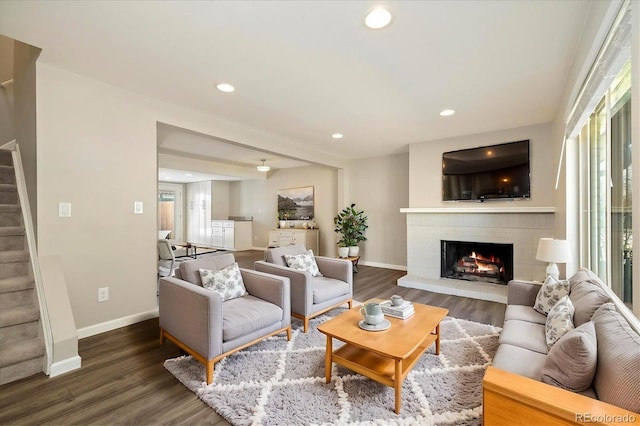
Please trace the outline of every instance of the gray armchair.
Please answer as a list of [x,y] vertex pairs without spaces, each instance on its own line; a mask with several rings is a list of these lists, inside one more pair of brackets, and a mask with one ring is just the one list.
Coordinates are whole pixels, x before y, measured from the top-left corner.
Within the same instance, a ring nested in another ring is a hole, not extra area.
[[322,275],[314,277],[308,272],[292,269],[287,266],[284,255],[297,255],[307,252],[303,245],[290,245],[265,250],[265,261],[255,261],[254,266],[256,271],[277,275],[289,278],[291,285],[291,315],[302,320],[304,332],[308,331],[309,320],[333,308],[346,303],[351,309],[353,294],[353,265],[349,260],[319,256],[315,256],[316,263]]
[[207,385],[212,382],[214,365],[219,360],[235,352],[276,334],[286,331],[288,341],[291,337],[290,314],[290,283],[288,278],[263,273],[245,269],[240,269],[244,284],[249,294],[223,302],[219,294],[202,286],[199,269],[219,270],[233,264],[235,260],[233,254],[224,254],[181,263],[175,271],[175,277],[164,277],[160,280],[159,295],[160,338],[161,344],[165,337],[205,365]]

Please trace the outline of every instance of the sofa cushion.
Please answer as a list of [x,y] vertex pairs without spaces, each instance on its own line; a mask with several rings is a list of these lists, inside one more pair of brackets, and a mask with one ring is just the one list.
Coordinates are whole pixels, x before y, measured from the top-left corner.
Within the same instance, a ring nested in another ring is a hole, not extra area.
[[551,349],[560,338],[574,328],[573,321],[574,308],[568,296],[565,296],[559,300],[549,312],[546,323],[545,328],[546,341],[549,349]]
[[603,401],[640,414],[640,351],[640,336],[631,328],[626,320],[616,309],[615,305],[609,302],[602,305],[594,314],[592,320],[595,326],[598,348],[597,368],[594,380],[594,387],[599,399]]
[[209,255],[196,260],[193,260],[180,263],[179,268],[180,274],[180,279],[198,285],[202,285],[199,269],[206,269],[216,271],[224,268],[234,263],[235,261],[233,254],[222,254],[220,255]]
[[585,269],[581,269],[569,279],[571,285],[569,296],[575,308],[574,319],[574,323],[576,327],[581,325],[586,322],[590,321],[596,310],[603,304],[611,300],[603,288],[604,284],[592,271]]
[[280,247],[272,248],[265,250],[265,261],[282,266],[288,266],[285,260],[284,255],[297,255],[305,253],[307,249],[302,245],[297,244],[293,245],[289,245]]
[[277,323],[283,319],[283,311],[279,306],[253,296],[249,295],[229,300],[223,303],[223,343],[248,334]]
[[563,297],[569,294],[570,284],[568,280],[558,280],[552,276],[548,276],[538,293],[534,305],[535,310],[542,314],[547,315],[553,306]]
[[236,262],[231,265],[218,271],[214,271],[206,269],[199,269],[200,274],[203,287],[219,294],[223,302],[235,298],[248,294],[245,287],[239,267]]
[[343,281],[326,277],[313,277],[313,304],[318,304],[345,295],[349,293],[349,285]]
[[307,250],[306,252],[301,254],[295,255],[284,254],[284,258],[287,266],[293,269],[309,272],[314,277],[322,275],[319,270],[312,250]]
[[532,306],[514,305],[507,305],[505,312],[505,321],[512,320],[519,320],[543,325],[546,324],[546,316],[534,310]]
[[521,375],[539,381],[541,376],[541,371],[545,363],[546,355],[535,351],[531,351],[520,347],[507,344],[500,344],[492,361],[492,365],[500,369],[516,374]]
[[590,321],[570,331],[560,338],[549,351],[546,361],[541,373],[543,382],[574,392],[582,392],[590,387],[595,374],[597,359],[597,344],[594,324]]
[[504,323],[502,332],[500,333],[499,344],[507,344],[543,354],[546,355],[548,351],[545,335],[545,325],[518,320],[509,320]]

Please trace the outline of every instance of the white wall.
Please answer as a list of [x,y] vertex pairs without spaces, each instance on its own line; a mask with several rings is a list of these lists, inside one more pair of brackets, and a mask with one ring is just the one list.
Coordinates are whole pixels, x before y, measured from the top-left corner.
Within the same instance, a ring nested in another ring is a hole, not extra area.
[[551,155],[553,144],[551,133],[550,123],[537,125],[497,131],[418,143],[410,145],[409,186],[409,207],[423,208],[428,207],[453,207],[451,202],[446,203],[442,201],[442,183],[441,176],[443,152],[528,139],[530,140],[531,192],[531,198],[526,200],[485,202],[486,203],[466,202],[458,202],[454,207],[495,207],[499,205],[507,205],[521,207],[548,207],[553,205],[552,191],[558,160]]
[[[78,329],[156,309],[157,213],[156,120],[141,99],[109,86],[41,64],[38,68],[38,194],[39,252],[40,256],[59,255],[63,265],[71,304]],[[57,218],[58,202],[71,202],[72,218]],[[97,303],[97,289],[101,287],[110,287],[110,301]],[[134,201],[143,201],[145,214],[133,215]]]
[[[368,218],[369,227],[366,233],[367,240],[360,244],[361,248],[361,260],[363,264],[401,269],[406,269],[407,263],[407,246],[406,215],[400,212],[400,208],[409,207],[409,153],[403,153],[389,156],[351,160],[345,174],[348,185],[345,195],[344,206],[339,206],[339,210],[352,203],[356,203],[356,210],[363,210]],[[429,178],[430,182],[438,181],[439,176],[432,173]]]

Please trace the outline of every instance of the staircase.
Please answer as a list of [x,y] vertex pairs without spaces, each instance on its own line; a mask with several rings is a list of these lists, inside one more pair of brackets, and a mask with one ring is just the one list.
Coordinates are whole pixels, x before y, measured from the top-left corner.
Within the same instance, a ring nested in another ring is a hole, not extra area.
[[45,348],[40,321],[40,311],[33,276],[16,182],[11,152],[0,148],[0,385],[14,381],[43,371]]

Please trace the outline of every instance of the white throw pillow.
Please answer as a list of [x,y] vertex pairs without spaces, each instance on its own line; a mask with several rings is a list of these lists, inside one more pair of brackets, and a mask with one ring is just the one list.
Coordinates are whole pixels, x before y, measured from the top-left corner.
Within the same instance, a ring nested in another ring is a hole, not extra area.
[[308,250],[308,251],[302,254],[296,255],[289,255],[285,254],[284,257],[287,264],[290,268],[297,270],[309,272],[313,276],[322,276],[316,263],[314,255],[312,250]]
[[221,296],[223,302],[228,300],[246,295],[247,293],[238,264],[235,263],[220,270],[215,271],[204,269],[199,269],[200,274],[203,287],[215,292]]
[[548,276],[538,293],[533,308],[538,312],[542,314],[547,315],[552,307],[563,297],[569,294],[570,288],[570,284],[569,280],[558,280],[552,276]]
[[558,340],[568,332],[574,329],[573,318],[575,309],[571,301],[568,296],[564,296],[552,307],[548,314],[545,327],[546,340],[548,348],[551,349]]

